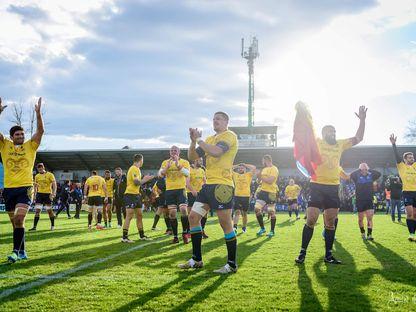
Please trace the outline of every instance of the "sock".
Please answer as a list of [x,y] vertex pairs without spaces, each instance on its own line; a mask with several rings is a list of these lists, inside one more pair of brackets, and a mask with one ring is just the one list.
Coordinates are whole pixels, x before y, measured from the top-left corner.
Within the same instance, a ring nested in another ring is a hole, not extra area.
[[256,216],[259,224],[262,230],[263,228],[264,230],[264,225],[263,218],[262,214],[257,214]]
[[104,221],[105,226],[107,227],[108,225],[107,221]]
[[171,226],[169,217],[166,217],[164,218],[167,229],[167,230],[171,230]]
[[202,250],[201,246],[202,238],[202,229],[201,225],[196,227],[192,227],[190,230],[192,243],[192,259],[196,261],[202,261]]
[[88,213],[88,225],[90,226],[92,222],[92,213]]
[[152,228],[156,228],[158,222],[160,218],[160,216],[156,214],[154,217],[154,221],[152,227]]
[[335,234],[335,230],[330,230],[325,228],[325,251],[326,249],[325,257],[330,257],[332,254],[332,250]]
[[411,226],[410,232],[411,234],[415,234],[416,228],[416,220],[410,220]]
[[360,230],[361,234],[365,234],[365,230],[364,227],[360,227]]
[[100,224],[101,224],[102,218],[102,212],[97,212],[97,223]]
[[176,218],[174,219],[170,219],[170,225],[171,223],[172,230],[174,237],[177,237],[178,235],[178,222]]
[[303,229],[302,236],[302,250],[304,250],[306,252],[307,249],[310,241],[313,235],[314,229],[315,228],[311,228],[305,224]]
[[298,218],[299,214],[299,212],[300,211],[296,210],[295,211],[296,218]]
[[186,216],[181,216],[181,221],[183,232],[181,233],[185,234],[187,233],[187,229],[188,217]]
[[139,234],[140,238],[142,238],[146,235],[144,235],[144,231],[142,228],[140,231],[139,229]]
[[368,234],[367,233],[368,236],[372,235],[372,228],[367,228]]
[[231,232],[224,235],[226,242],[228,258],[227,257],[227,262],[231,267],[236,268],[236,257],[237,245],[237,241],[236,236],[234,231]]
[[293,216],[292,215],[292,211],[290,209],[289,211],[289,217]]
[[237,223],[236,225],[235,223],[233,226],[234,229],[237,229],[238,227]]
[[201,224],[203,231],[205,228],[205,226],[207,221],[207,217],[206,216],[202,218],[201,220]]
[[55,218],[55,216],[51,216],[50,218],[51,226],[54,226]]
[[23,251],[24,249],[24,243],[25,229],[23,228],[15,228],[13,232],[13,250],[17,252],[17,254],[20,250]]
[[34,226],[32,227],[36,228],[40,218],[40,216],[35,216],[34,219]]
[[275,230],[276,221],[276,217],[272,218],[271,219],[271,232],[274,232]]
[[338,223],[338,218],[335,218],[334,222],[335,230],[336,232]]
[[127,239],[128,237],[128,229],[123,229],[123,239]]

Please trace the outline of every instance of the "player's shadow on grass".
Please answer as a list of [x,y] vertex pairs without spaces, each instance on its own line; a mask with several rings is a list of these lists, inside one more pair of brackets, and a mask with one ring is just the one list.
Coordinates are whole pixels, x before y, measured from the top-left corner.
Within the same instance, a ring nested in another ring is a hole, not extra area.
[[[30,232],[26,232],[26,241],[28,242],[39,241],[54,238],[52,239],[68,236],[78,235],[80,232],[76,230],[62,230],[58,231],[42,230],[43,231]],[[7,244],[12,242],[12,239],[13,233],[3,236],[0,240],[0,244]]]
[[[82,262],[74,264],[74,266],[66,270],[53,273],[44,277],[44,281],[28,290],[22,291],[18,291],[1,299],[1,304],[11,301],[37,294],[45,287],[55,284],[64,283],[67,279],[92,274],[100,271],[108,265],[106,261],[95,264],[79,270],[80,271],[71,272],[67,275],[65,273],[73,269],[97,260],[97,254],[93,257],[89,258],[81,255],[79,251],[60,256],[60,262],[73,261],[74,258],[78,258],[82,259]],[[148,245],[139,250],[134,250],[130,253],[121,255],[116,257],[117,261],[110,260],[112,268],[125,265],[136,260],[138,251],[141,253],[140,257],[145,258],[153,255],[153,251],[159,245],[165,243],[163,239],[159,241]],[[20,263],[13,265],[15,266],[19,265],[19,268],[24,268],[32,267],[33,263],[55,263],[58,258],[51,257],[35,260],[31,260],[24,263]],[[108,245],[103,247],[113,252],[98,258],[98,259],[107,257],[125,250],[126,245],[119,243]],[[24,287],[32,282],[38,282],[39,280],[21,282],[17,285],[1,287],[0,294],[4,291],[15,288]],[[102,250],[103,246],[92,248],[88,250],[92,254],[96,251]],[[0,274],[4,273],[4,265],[0,269]],[[65,276],[55,277],[60,274],[65,274]]]
[[288,219],[281,223],[279,223],[275,226],[277,226],[277,228],[280,228],[294,225],[296,222],[296,220],[292,220]]
[[310,278],[307,273],[304,265],[298,265],[299,272],[298,275],[298,287],[300,291],[301,295],[300,311],[323,311],[323,308],[316,295],[312,287],[312,283]]
[[[346,251],[342,244],[336,241],[335,243],[336,251],[336,256],[340,258],[344,264],[340,265],[326,264],[321,260],[315,263],[313,267],[316,276],[320,284],[328,289],[328,311],[345,311],[350,310],[371,311],[372,309],[371,304],[368,298],[364,293],[362,288],[370,283],[373,272],[368,272],[358,271],[352,255]],[[322,269],[326,267],[326,271]]]
[[[54,247],[50,249],[43,249],[42,252],[61,251],[65,250],[66,249],[78,247],[88,245],[106,242],[107,241],[115,240],[119,241],[119,239],[121,238],[112,236],[110,237],[96,238],[89,240],[75,241],[62,245]],[[103,246],[104,249],[107,246]]]
[[[170,311],[184,311],[192,308],[193,305],[201,302],[207,298],[228,279],[229,275],[224,275],[222,276],[208,271],[215,267],[216,268],[224,264],[224,257],[215,257],[209,262],[211,263],[205,265],[204,269],[196,270],[181,271],[177,267],[178,273],[178,277],[171,281],[159,287],[149,291],[147,293],[141,294],[139,298],[124,305],[114,310],[117,312],[128,311],[144,305],[153,299],[168,292],[170,288],[180,285],[181,290],[178,292],[192,292],[192,289],[198,288],[202,284],[206,284],[211,279],[215,280],[208,286],[201,290],[199,290],[191,297],[177,306],[171,308]],[[240,268],[240,270],[248,256],[256,252],[264,243],[268,242],[268,240],[258,240],[256,237],[242,242],[238,244],[238,261]],[[205,245],[203,252],[206,253],[219,245],[224,244],[224,240],[219,239],[210,243]],[[248,244],[254,241],[258,241],[255,244],[251,245]],[[185,254],[189,257],[189,251]]]
[[[415,266],[410,263],[399,255],[393,251],[377,242],[369,242],[365,241],[368,250],[377,260],[382,266],[382,268],[378,273],[384,278],[390,281],[409,285],[416,288],[416,273]],[[409,242],[409,247],[413,249],[413,244]]]

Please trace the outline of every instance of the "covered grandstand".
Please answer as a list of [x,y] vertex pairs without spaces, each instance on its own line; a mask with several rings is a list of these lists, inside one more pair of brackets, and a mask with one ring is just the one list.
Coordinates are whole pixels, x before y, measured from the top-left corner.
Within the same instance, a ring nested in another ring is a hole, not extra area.
[[[165,148],[161,149],[130,149],[108,150],[79,150],[57,151],[39,151],[37,155],[37,162],[43,162],[49,170],[54,172],[57,177],[63,172],[70,172],[74,175],[74,179],[80,178],[87,175],[89,171],[94,170],[102,171],[106,169],[112,170],[116,167],[120,167],[126,169],[130,166],[133,155],[137,153],[143,154],[145,159],[143,169],[146,171],[152,171],[158,169],[162,161],[169,157],[169,149]],[[346,169],[357,168],[360,162],[367,162],[370,167],[377,168],[385,174],[387,174],[395,171],[395,162],[393,152],[391,146],[388,145],[384,146],[358,146],[346,151],[343,156],[341,162],[342,166]],[[280,147],[276,148],[239,148],[235,163],[244,162],[251,163],[259,167],[261,166],[261,160],[263,155],[268,154],[272,155],[274,161],[283,175],[293,175],[298,174],[293,156],[293,148],[289,147]],[[399,152],[411,151],[416,153],[416,146],[398,146]],[[186,149],[182,149],[182,157],[186,158]]]

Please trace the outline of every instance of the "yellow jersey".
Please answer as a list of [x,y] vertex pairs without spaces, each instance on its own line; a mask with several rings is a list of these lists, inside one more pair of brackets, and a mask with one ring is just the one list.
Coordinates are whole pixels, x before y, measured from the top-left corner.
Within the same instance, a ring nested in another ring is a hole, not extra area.
[[[205,170],[202,168],[195,168],[191,167],[190,170],[190,186],[197,192],[199,192],[201,190],[204,183],[205,175]],[[187,188],[187,192],[190,192],[189,188],[188,190]]]
[[[186,177],[178,168],[175,163],[175,162],[172,161],[170,167],[167,169],[166,174],[166,190],[170,190],[185,189],[186,187]],[[190,165],[188,161],[180,158],[178,161],[179,165],[183,168],[190,170]],[[169,159],[162,162],[161,169],[166,169],[167,165],[170,160]]]
[[403,191],[416,191],[416,162],[411,165],[407,165],[403,162],[401,162],[397,164],[398,172],[403,184]]
[[105,179],[105,181],[107,189],[108,198],[113,198],[113,192],[114,182],[114,178],[110,178],[109,180]]
[[125,191],[125,194],[129,194],[138,195],[140,194],[140,185],[135,185],[134,182],[135,179],[141,180],[142,176],[141,174],[141,170],[137,167],[133,165],[129,168],[127,175],[127,187]]
[[285,190],[285,194],[286,198],[290,200],[294,200],[297,199],[300,193],[301,189],[299,185],[295,184],[293,185],[288,185]]
[[85,184],[88,185],[88,197],[95,197],[97,196],[104,197],[105,195],[103,188],[105,184],[105,180],[101,176],[95,175],[90,177],[86,180]]
[[312,184],[313,183],[329,185],[340,185],[340,160],[343,152],[348,149],[352,147],[352,143],[350,139],[337,140],[335,145],[330,145],[324,140],[318,138],[317,141],[318,146],[321,157],[322,163],[318,165],[315,171],[316,175],[315,179],[311,179]]
[[233,178],[235,186],[234,195],[240,197],[250,197],[251,185],[253,174],[252,172],[248,172],[241,174],[237,172],[233,171]]
[[266,167],[262,169],[261,174],[262,177],[272,177],[274,178],[272,183],[267,183],[263,181],[261,182],[260,191],[263,191],[271,193],[277,193],[278,190],[277,183],[279,172],[277,167],[273,165],[270,167]]
[[27,141],[21,145],[16,145],[9,139],[5,138],[0,141],[0,151],[4,169],[4,188],[13,188],[33,186],[33,169],[37,151],[39,144],[34,141],[30,140]]
[[37,187],[37,193],[47,194],[51,194],[52,192],[52,183],[55,182],[55,178],[53,174],[49,172],[46,172],[42,174],[40,173],[36,174],[35,179],[35,183]]
[[208,137],[205,142],[211,145],[216,145],[220,142],[224,142],[228,146],[228,150],[220,157],[215,157],[208,155],[210,154],[205,153],[206,159],[206,172],[207,184],[221,184],[225,185],[234,186],[233,179],[233,166],[234,160],[238,150],[238,143],[236,134],[230,130],[226,130],[225,132]]

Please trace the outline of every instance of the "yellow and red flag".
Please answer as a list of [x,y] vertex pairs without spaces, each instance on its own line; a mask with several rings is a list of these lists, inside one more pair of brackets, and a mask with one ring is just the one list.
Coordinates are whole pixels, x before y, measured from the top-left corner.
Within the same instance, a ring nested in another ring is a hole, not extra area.
[[293,136],[294,148],[294,156],[298,168],[304,175],[313,179],[316,177],[315,171],[317,167],[321,162],[321,157],[316,139],[316,138],[311,115],[305,103],[298,101],[295,106],[296,114],[294,125],[294,132]]

